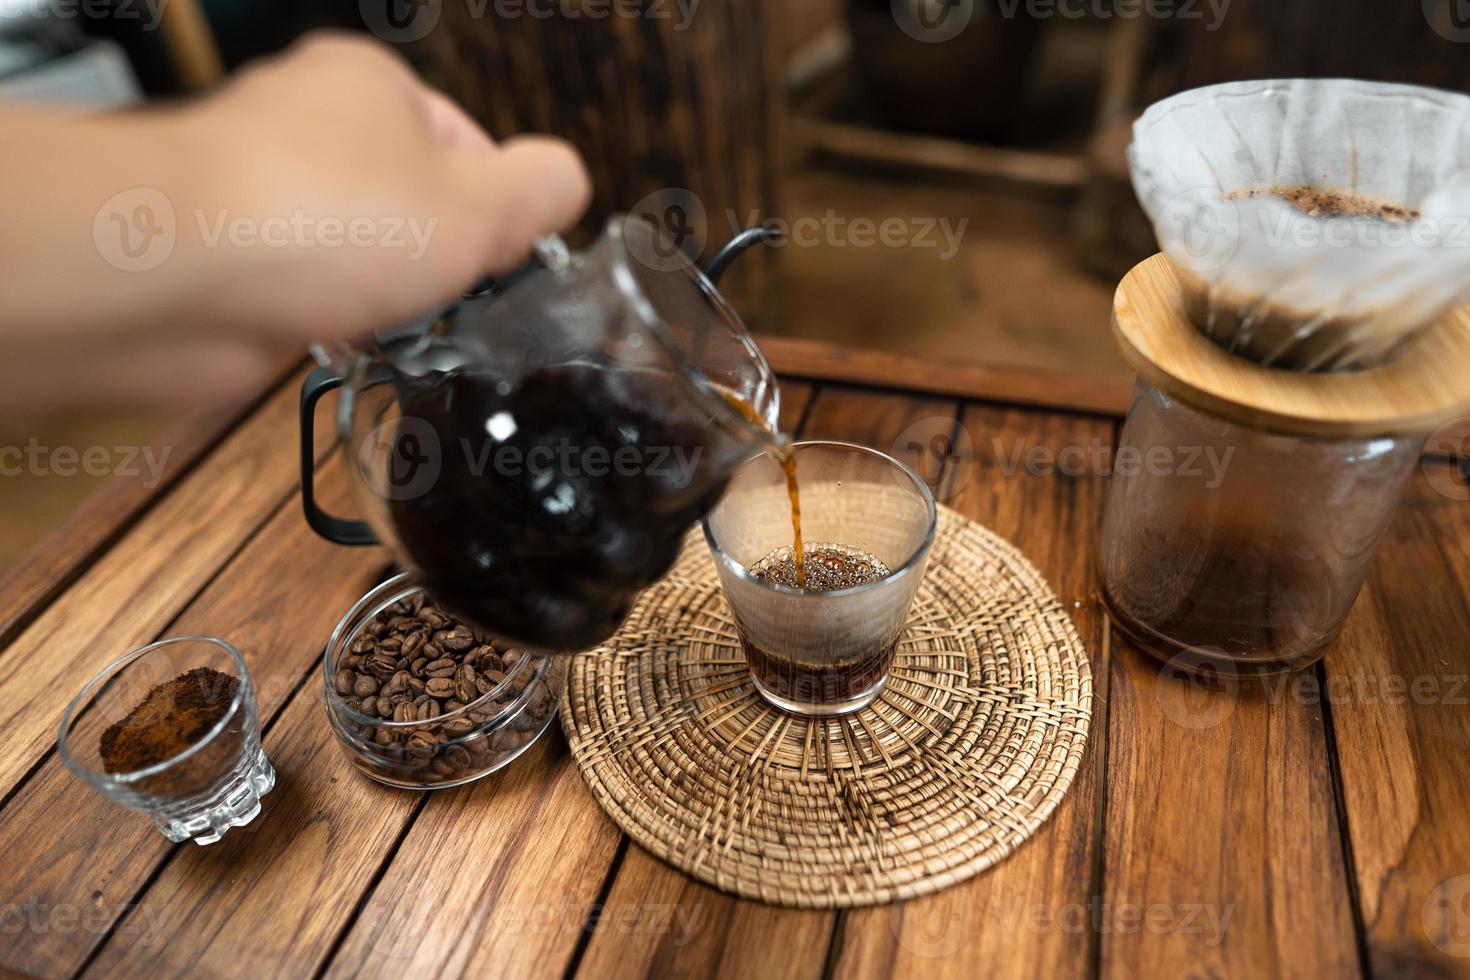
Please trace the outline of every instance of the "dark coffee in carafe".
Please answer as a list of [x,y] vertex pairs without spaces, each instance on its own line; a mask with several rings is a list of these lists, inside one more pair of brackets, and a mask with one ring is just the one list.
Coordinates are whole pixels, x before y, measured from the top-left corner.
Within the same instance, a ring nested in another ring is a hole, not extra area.
[[548,650],[580,650],[606,639],[626,617],[639,591],[661,577],[674,561],[688,527],[717,501],[729,477],[724,466],[701,466],[709,428],[670,402],[680,397],[679,379],[657,372],[602,369],[591,365],[572,364],[535,370],[512,386],[493,376],[466,372],[399,385],[404,419],[421,420],[437,432],[442,464],[429,489],[390,502],[402,544],[430,592],[448,609],[507,639]]

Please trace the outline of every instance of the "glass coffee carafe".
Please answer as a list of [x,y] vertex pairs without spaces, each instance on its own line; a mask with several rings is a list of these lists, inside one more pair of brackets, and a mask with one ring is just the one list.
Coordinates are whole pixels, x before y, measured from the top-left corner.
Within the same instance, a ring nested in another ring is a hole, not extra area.
[[[766,360],[713,281],[735,255],[772,234],[757,227],[737,237],[713,260],[708,277],[674,250],[651,224],[618,216],[585,253],[542,247],[543,259],[507,280],[485,284],[446,312],[311,372],[301,393],[303,500],[309,524],[330,541],[352,545],[380,542],[447,608],[508,643],[549,651],[581,650],[605,639],[623,622],[639,591],[663,575],[677,556],[687,529],[716,503],[737,466],[774,444],[779,408],[779,388]],[[314,413],[321,395],[339,387],[338,428],[364,522],[331,517],[318,507],[312,489]]]

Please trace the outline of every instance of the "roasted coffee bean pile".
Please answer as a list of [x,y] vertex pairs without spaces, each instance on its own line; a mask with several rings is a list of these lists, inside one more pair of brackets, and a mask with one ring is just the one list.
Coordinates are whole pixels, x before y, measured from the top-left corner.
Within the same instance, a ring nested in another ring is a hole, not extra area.
[[501,650],[436,607],[423,592],[390,606],[366,625],[341,658],[332,680],[343,705],[365,716],[403,724],[373,726],[344,720],[344,726],[362,741],[355,746],[354,761],[373,774],[395,783],[438,783],[465,780],[491,768],[531,740],[554,709],[554,699],[545,682],[550,659],[513,648]]

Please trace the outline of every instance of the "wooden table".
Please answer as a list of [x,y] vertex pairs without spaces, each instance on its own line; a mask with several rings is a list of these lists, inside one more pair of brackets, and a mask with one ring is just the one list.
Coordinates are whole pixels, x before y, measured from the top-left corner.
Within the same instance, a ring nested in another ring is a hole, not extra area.
[[[190,419],[172,438],[169,474],[158,488],[119,479],[11,575],[0,595],[0,965],[35,975],[347,975],[851,977],[1426,976],[1470,975],[1470,780],[1470,507],[1451,461],[1430,458],[1414,480],[1341,640],[1319,667],[1290,681],[1222,696],[1165,676],[1107,627],[1090,562],[1106,482],[1101,472],[1050,472],[1035,449],[1111,447],[1128,392],[1071,379],[919,362],[772,340],[771,355],[786,376],[786,423],[799,434],[894,447],[937,484],[948,503],[1014,541],[1042,569],[1071,611],[1091,654],[1097,698],[1089,760],[1060,811],[1016,854],[963,887],[904,905],[838,913],[782,910],[734,899],[684,878],[628,843],[587,794],[558,732],[506,771],[470,786],[426,795],[388,790],[356,774],[339,751],[322,716],[318,660],[334,621],[385,572],[382,553],[330,547],[305,527],[296,494],[295,373],[243,411]],[[86,676],[116,653],[166,634],[221,634],[243,648],[258,683],[266,746],[281,778],[256,822],[208,848],[169,845],[144,818],[108,805],[66,771],[53,748],[59,713]],[[320,474],[328,502],[347,510],[339,461],[329,459]]]

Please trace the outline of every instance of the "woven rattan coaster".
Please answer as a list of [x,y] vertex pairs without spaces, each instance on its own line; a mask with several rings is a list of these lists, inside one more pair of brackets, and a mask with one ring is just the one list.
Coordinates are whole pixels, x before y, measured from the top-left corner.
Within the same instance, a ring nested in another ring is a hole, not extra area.
[[927,894],[965,880],[999,861],[1030,836],[1059,803],[1078,771],[1088,733],[1092,695],[1089,663],[1073,624],[1039,573],[1014,547],[985,528],[942,507],[938,537],[887,687],[875,703],[842,719],[807,721],[771,708],[755,691],[703,537],[692,534],[671,574],[646,592],[625,627],[605,646],[573,658],[561,715],[577,764],[599,804],[640,846],[703,882],[744,897],[781,905],[830,908],[882,903]]

